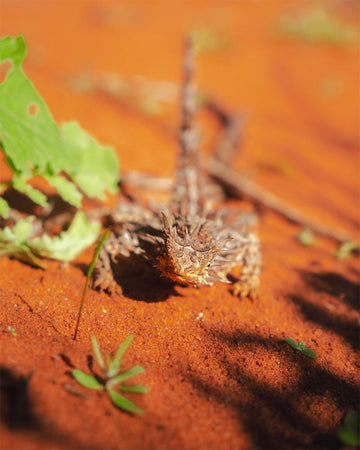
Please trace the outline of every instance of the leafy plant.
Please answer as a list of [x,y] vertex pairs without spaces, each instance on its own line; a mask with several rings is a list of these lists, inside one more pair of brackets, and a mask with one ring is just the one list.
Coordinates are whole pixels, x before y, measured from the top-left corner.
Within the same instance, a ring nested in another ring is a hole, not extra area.
[[345,416],[344,422],[343,426],[338,429],[338,435],[344,444],[354,446],[360,445],[360,414],[355,411],[348,411]]
[[83,212],[78,211],[68,229],[62,232],[57,236],[51,237],[46,234],[35,237],[33,235],[36,229],[36,220],[34,216],[30,216],[20,220],[11,228],[7,227],[0,231],[0,256],[6,255],[10,255],[22,261],[40,268],[44,268],[37,256],[65,261],[69,261],[73,259],[81,252],[95,241],[99,233],[100,227],[100,223],[96,222],[90,223]]
[[301,13],[296,16],[291,15],[287,15],[279,19],[277,23],[277,31],[282,34],[292,36],[296,38],[306,40],[310,42],[326,42],[340,44],[352,42],[356,39],[356,29],[351,25],[342,22],[332,15],[323,7],[317,6]]
[[[24,73],[21,65],[26,55],[27,49],[22,35],[15,37],[8,36],[0,40],[0,64],[8,60],[11,66],[6,75],[5,79],[0,85],[1,102],[0,107],[1,118],[0,122],[1,146],[5,154],[7,163],[13,171],[13,177],[9,184],[15,189],[27,195],[36,203],[42,206],[47,204],[46,196],[27,182],[34,176],[39,175],[46,179],[59,193],[64,200],[78,208],[81,204],[82,195],[79,188],[89,197],[104,198],[104,189],[116,192],[118,179],[117,160],[111,148],[101,146],[75,122],[65,123],[60,129],[54,120],[46,104],[28,77]],[[6,204],[3,198],[0,211],[4,211]]]
[[72,374],[79,383],[85,387],[92,389],[105,390],[114,404],[121,409],[131,413],[141,414],[143,411],[128,399],[121,395],[118,391],[141,393],[148,393],[147,387],[140,385],[124,385],[123,382],[134,376],[144,372],[143,368],[137,365],[127,370],[120,372],[119,370],[121,363],[122,356],[130,343],[133,339],[134,335],[129,335],[118,349],[113,358],[110,355],[104,360],[97,341],[95,337],[92,337],[93,352],[102,372],[102,376],[91,376],[78,369],[73,370]]
[[298,343],[294,340],[288,337],[286,337],[285,340],[291,347],[300,352],[304,355],[310,358],[315,359],[316,359],[317,356],[314,351],[308,348],[306,348],[306,345],[304,341],[301,341]]
[[[75,122],[64,123],[59,127],[53,118],[45,102],[23,70],[22,66],[27,50],[23,35],[15,37],[7,36],[0,40],[0,64],[6,63],[8,69],[4,79],[0,84],[0,149],[5,153],[5,161],[13,172],[12,178],[8,182],[0,184],[0,194],[10,187],[26,195],[35,203],[43,207],[48,205],[48,198],[43,192],[31,185],[33,177],[39,176],[56,189],[63,200],[80,209],[84,193],[87,197],[105,198],[105,191],[117,192],[118,166],[117,159],[112,149],[101,145]],[[77,211],[69,228],[53,238],[43,233],[42,224],[31,216],[22,219],[11,228],[7,227],[0,231],[0,256],[6,254],[43,268],[36,256],[52,258],[67,261],[73,259],[85,248],[92,244],[97,238],[100,228],[100,222],[89,223],[83,213]],[[10,208],[5,198],[0,197],[0,215],[5,219],[9,218]],[[35,225],[40,231],[35,237]]]

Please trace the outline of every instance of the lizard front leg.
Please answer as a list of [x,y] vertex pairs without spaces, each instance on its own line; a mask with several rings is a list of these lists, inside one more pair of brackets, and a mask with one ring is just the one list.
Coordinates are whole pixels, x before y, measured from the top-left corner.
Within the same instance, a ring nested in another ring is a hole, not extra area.
[[93,277],[93,287],[101,291],[105,291],[111,295],[122,295],[122,288],[116,281],[114,277],[113,264],[116,263],[116,257],[119,253],[118,248],[119,247],[118,240],[112,232],[101,249],[96,264]]
[[246,297],[256,298],[258,296],[259,282],[259,278],[261,266],[261,257],[258,237],[253,233],[247,233],[243,240],[237,259],[241,266],[241,272],[238,280],[233,285],[233,294],[241,298]]

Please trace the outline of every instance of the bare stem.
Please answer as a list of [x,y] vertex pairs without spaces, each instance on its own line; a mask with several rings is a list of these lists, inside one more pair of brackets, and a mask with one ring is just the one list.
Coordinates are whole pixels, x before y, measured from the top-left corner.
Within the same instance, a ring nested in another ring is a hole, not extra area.
[[221,184],[227,186],[237,195],[245,197],[251,201],[267,208],[278,214],[290,222],[312,229],[315,233],[334,240],[339,243],[354,241],[352,237],[341,231],[335,230],[317,223],[307,217],[291,206],[287,205],[276,196],[262,188],[251,180],[247,179],[238,172],[212,157],[208,164],[207,169],[210,175],[214,177]]

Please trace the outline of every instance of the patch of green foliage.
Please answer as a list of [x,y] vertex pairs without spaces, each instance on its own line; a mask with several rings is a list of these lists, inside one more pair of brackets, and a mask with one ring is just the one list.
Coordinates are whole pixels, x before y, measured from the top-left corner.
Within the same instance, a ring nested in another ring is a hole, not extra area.
[[127,392],[140,393],[144,394],[148,392],[147,387],[140,385],[126,385],[122,383],[134,376],[144,372],[143,368],[137,365],[127,370],[120,372],[120,368],[122,357],[129,344],[133,339],[134,335],[129,335],[118,349],[113,358],[109,355],[104,360],[96,338],[92,336],[92,341],[93,351],[97,362],[100,367],[102,372],[102,376],[91,376],[78,369],[73,370],[72,374],[77,381],[85,387],[92,389],[105,390],[114,404],[119,408],[130,413],[141,414],[143,411],[132,402],[120,394],[119,391]]
[[37,267],[44,268],[36,256],[65,261],[69,261],[73,259],[96,240],[100,230],[100,223],[96,222],[90,223],[82,211],[78,211],[68,229],[62,232],[58,236],[51,237],[44,233],[40,236],[32,237],[34,230],[35,216],[30,216],[24,219],[19,220],[12,228],[6,227],[0,231],[0,256],[6,255],[10,255],[22,261]]
[[301,244],[305,246],[312,246],[315,242],[316,240],[313,232],[310,228],[306,228],[299,234],[298,239]]
[[340,259],[345,259],[349,257],[353,251],[358,250],[359,250],[359,244],[355,242],[346,242],[342,244],[341,244],[339,248],[334,252],[334,256],[335,256]]
[[[26,45],[22,36],[12,37],[8,36],[0,40],[0,63],[10,61],[12,67],[8,72],[5,79],[0,85],[0,124],[1,146],[5,154],[7,163],[13,171],[13,177],[9,183],[12,187],[28,196],[37,204],[45,206],[47,202],[46,196],[27,182],[34,176],[39,175],[45,178],[59,193],[64,200],[79,208],[81,204],[82,195],[79,188],[89,197],[104,198],[104,191],[117,192],[118,168],[117,160],[111,148],[101,146],[75,122],[65,123],[59,128],[46,105],[29,78],[24,73],[21,65],[26,55]],[[6,205],[2,199],[2,211]]]
[[298,343],[294,340],[288,337],[286,337],[285,340],[291,347],[300,352],[304,355],[310,358],[315,359],[317,357],[314,351],[308,348],[306,348],[306,345],[304,341],[301,341]]
[[[47,206],[48,200],[45,194],[31,185],[32,178],[39,175],[55,188],[64,201],[80,209],[84,195],[91,198],[95,197],[104,200],[106,191],[116,193],[119,176],[117,159],[112,149],[101,145],[75,122],[64,123],[60,127],[54,120],[45,102],[23,70],[22,66],[27,50],[23,36],[14,37],[6,36],[0,40],[0,64],[6,63],[9,67],[4,80],[0,84],[0,148],[4,153],[6,162],[13,172],[11,180],[0,185],[0,193],[10,187],[26,195],[35,203],[43,207]],[[0,232],[0,255],[8,254],[35,265],[41,266],[34,255],[67,261],[75,258],[77,254],[96,240],[100,227],[99,223],[89,224],[84,215],[77,213],[70,228],[59,235],[51,238],[45,234],[32,238],[34,218],[28,217],[20,221],[11,230],[8,226]],[[6,200],[0,196],[0,215],[6,220],[9,216],[10,209]]]
[[356,39],[356,30],[354,26],[344,23],[329,13],[328,10],[321,6],[317,6],[296,15],[286,15],[277,20],[276,29],[280,34],[289,36],[315,43],[324,42],[336,44],[344,44],[352,42]]
[[360,414],[355,411],[348,411],[345,416],[344,422],[343,426],[338,429],[338,435],[342,441],[345,445],[356,446],[360,446]]

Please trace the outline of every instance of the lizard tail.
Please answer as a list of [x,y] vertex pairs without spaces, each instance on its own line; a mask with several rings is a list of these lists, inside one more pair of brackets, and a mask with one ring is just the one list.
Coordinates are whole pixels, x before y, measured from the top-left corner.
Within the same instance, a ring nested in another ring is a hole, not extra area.
[[179,142],[180,150],[178,158],[178,169],[176,173],[176,177],[175,184],[172,195],[172,203],[175,207],[175,213],[184,217],[199,214],[199,210],[201,203],[201,180],[198,159],[198,151],[199,137],[194,125],[194,118],[196,110],[196,88],[193,81],[194,67],[194,47],[192,38],[188,37],[185,44],[184,61],[182,92],[181,115],[181,126],[179,136]]

